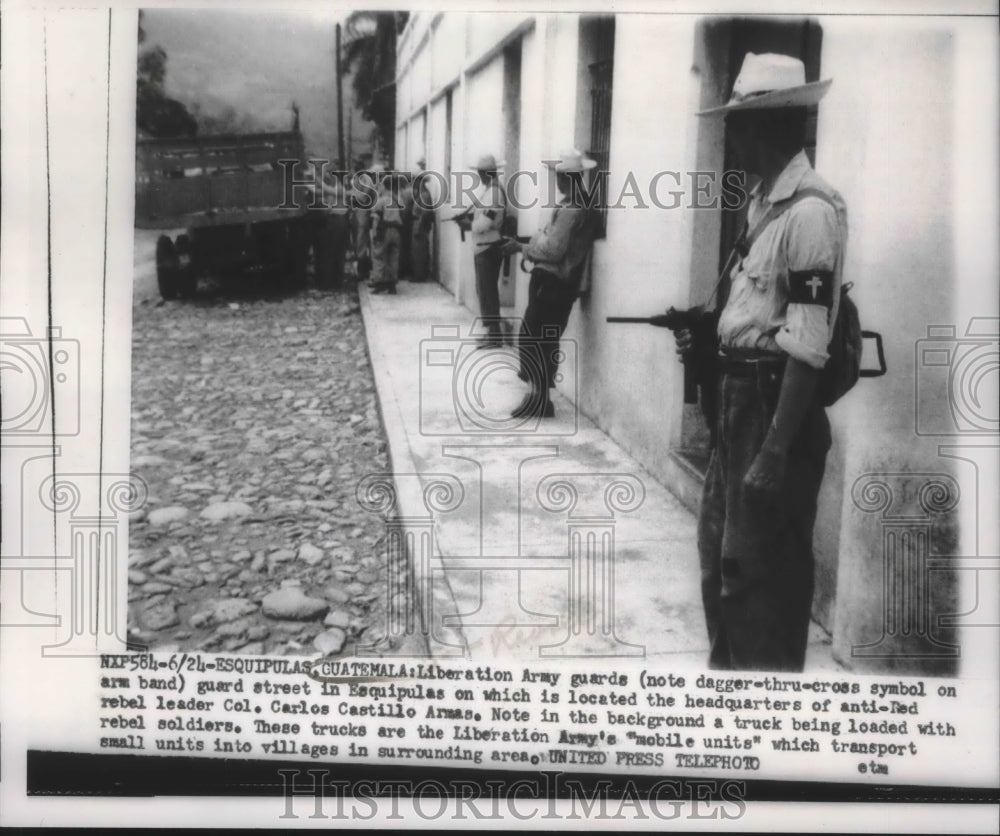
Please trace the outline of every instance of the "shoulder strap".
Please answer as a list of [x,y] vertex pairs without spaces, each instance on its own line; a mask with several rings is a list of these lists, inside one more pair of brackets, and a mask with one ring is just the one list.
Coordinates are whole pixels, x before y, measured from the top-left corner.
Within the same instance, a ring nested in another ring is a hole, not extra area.
[[508,198],[505,187],[498,178],[496,182],[502,206],[501,223],[501,230],[507,215]]
[[836,211],[835,207],[830,196],[820,189],[810,187],[806,187],[795,192],[791,197],[773,204],[768,209],[752,230],[745,226],[743,231],[735,243],[728,257],[706,305],[707,308],[714,299],[719,287],[732,264],[733,258],[741,248],[749,249],[768,225],[798,203],[807,198],[814,197],[821,199]]
[[770,206],[763,217],[747,235],[746,240],[746,246],[750,247],[768,226],[801,201],[811,197],[819,198],[836,211],[835,207],[830,197],[820,189],[808,187],[797,191],[790,197],[775,203]]

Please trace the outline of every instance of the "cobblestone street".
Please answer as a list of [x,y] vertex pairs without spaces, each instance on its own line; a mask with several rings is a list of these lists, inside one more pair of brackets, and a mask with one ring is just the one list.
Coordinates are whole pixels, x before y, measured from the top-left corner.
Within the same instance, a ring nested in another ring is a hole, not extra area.
[[[136,293],[133,328],[132,471],[149,485],[149,501],[130,526],[129,639],[159,650],[194,649],[245,653],[335,655],[378,642],[385,634],[388,581],[383,553],[384,521],[359,507],[354,491],[364,475],[388,471],[388,457],[356,294],[353,289],[334,292],[308,291],[284,298],[203,296],[197,299],[159,304]],[[387,571],[406,572],[402,564]]]

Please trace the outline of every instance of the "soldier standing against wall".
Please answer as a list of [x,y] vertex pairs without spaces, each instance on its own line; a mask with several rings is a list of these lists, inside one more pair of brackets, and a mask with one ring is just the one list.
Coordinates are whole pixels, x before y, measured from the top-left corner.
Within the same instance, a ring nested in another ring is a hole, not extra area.
[[425,159],[421,158],[417,163],[417,169],[413,181],[413,219],[411,239],[411,262],[412,270],[411,281],[422,282],[429,279],[431,259],[431,242],[433,234],[434,220],[433,200],[424,173],[426,169]]
[[371,268],[369,225],[371,210],[374,200],[371,190],[370,175],[364,172],[354,172],[349,181],[350,185],[347,197],[353,251],[355,260],[355,277],[360,282],[367,282],[370,276]]
[[339,287],[342,283],[349,228],[348,209],[344,183],[328,173],[323,179],[316,178],[321,190],[322,201],[328,207],[319,211],[315,245],[316,261],[315,272],[316,286],[324,288]]
[[502,163],[498,163],[492,154],[487,154],[477,159],[476,168],[481,182],[473,197],[473,209],[455,219],[466,231],[471,229],[473,245],[475,249],[474,261],[477,294],[482,319],[488,332],[478,340],[478,347],[483,348],[501,347],[503,343],[500,312],[499,289],[499,276],[503,258],[501,230],[506,212],[506,196],[499,182],[498,170]]
[[[786,55],[746,55],[729,103],[698,115],[725,115],[727,139],[744,171],[761,179],[751,194],[747,242],[731,275],[731,289],[718,324],[720,378],[717,389],[716,439],[702,496],[698,533],[703,599],[710,642],[709,666],[720,669],[801,671],[804,666],[813,591],[813,531],[826,454],[831,442],[829,422],[816,392],[838,307],[847,213],[841,196],[814,172],[804,151],[807,106],[816,104],[829,88],[830,81],[806,83],[803,62]],[[690,332],[678,332],[678,352],[685,358],[693,348]]]
[[414,206],[412,178],[407,172],[400,172],[394,176],[394,187],[397,193],[401,212],[399,259],[399,268],[398,277],[412,279],[412,252],[411,248],[414,217]]
[[521,379],[529,383],[532,388],[512,413],[512,417],[551,417],[555,414],[548,390],[554,388],[558,366],[559,342],[580,289],[596,229],[594,215],[586,204],[583,173],[598,165],[577,150],[563,153],[554,168],[560,199],[548,222],[525,245],[509,239],[504,246],[503,254],[519,252],[534,263],[529,286],[527,306],[518,343]]
[[[382,175],[378,196],[371,214],[371,249],[372,273],[369,285],[375,293],[385,292],[391,295],[396,295],[399,275],[402,219],[402,209],[400,193],[400,185],[395,177],[391,173]],[[376,174],[384,174],[378,170]]]

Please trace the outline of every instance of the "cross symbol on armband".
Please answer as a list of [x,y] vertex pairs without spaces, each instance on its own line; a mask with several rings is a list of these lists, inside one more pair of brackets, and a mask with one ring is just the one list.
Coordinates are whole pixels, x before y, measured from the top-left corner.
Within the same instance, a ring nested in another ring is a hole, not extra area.
[[815,301],[818,292],[823,286],[823,281],[819,276],[813,275],[811,279],[807,282],[805,284],[811,288],[812,293],[812,297]]

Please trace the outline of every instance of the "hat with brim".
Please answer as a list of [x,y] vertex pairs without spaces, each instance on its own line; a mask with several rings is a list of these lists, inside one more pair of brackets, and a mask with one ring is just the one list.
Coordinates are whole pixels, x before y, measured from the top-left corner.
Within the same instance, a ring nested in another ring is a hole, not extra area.
[[491,154],[484,154],[477,159],[472,167],[477,171],[496,171],[504,165],[505,161],[501,160],[499,161]]
[[577,149],[561,152],[559,161],[546,161],[546,164],[553,168],[558,173],[577,173],[595,168],[598,164],[595,160],[585,157],[583,153]]
[[730,101],[724,105],[697,112],[698,116],[716,115],[735,111],[812,106],[818,103],[828,91],[832,83],[832,79],[806,83],[804,63],[800,60],[788,55],[747,53],[735,83]]

